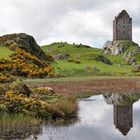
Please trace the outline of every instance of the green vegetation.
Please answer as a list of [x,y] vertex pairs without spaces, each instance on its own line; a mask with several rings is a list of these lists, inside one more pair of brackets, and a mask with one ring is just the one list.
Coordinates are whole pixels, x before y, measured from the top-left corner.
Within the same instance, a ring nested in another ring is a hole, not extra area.
[[14,114],[2,113],[4,114],[0,114],[0,122],[7,123],[5,122],[11,121],[15,123],[17,123],[23,121],[25,123],[26,122],[33,121],[33,118],[35,121],[35,117],[34,119],[33,117],[22,114]]
[[[55,69],[55,72],[59,78],[64,76],[68,77],[89,76],[109,76],[134,75],[134,73],[132,73],[133,67],[129,65],[126,65],[123,58],[123,54],[117,56],[113,56],[109,54],[103,56],[103,58],[111,63],[113,63],[113,65],[110,65],[103,62],[105,61],[99,61],[95,60],[96,56],[99,55],[103,55],[101,51],[102,50],[97,48],[93,48],[83,45],[78,45],[65,43],[61,43],[57,42],[59,43],[55,43],[45,46],[43,46],[42,49],[49,54],[53,55],[56,58],[54,63],[53,64],[53,65]],[[66,55],[67,53],[67,57],[60,57],[62,54],[62,56]],[[139,58],[139,55],[136,57]]]
[[140,64],[140,53],[138,53],[133,56],[135,57],[137,62]]
[[[88,46],[80,44],[81,45],[74,44],[62,43],[55,43],[42,47],[42,49],[37,45],[33,37],[29,36],[25,34],[13,34],[0,37],[0,44],[5,47],[0,47],[0,107],[0,113],[4,114],[2,119],[7,118],[6,114],[17,114],[18,118],[22,118],[22,116],[26,116],[46,119],[47,120],[61,119],[63,120],[76,117],[77,107],[76,98],[70,97],[68,95],[57,93],[48,87],[34,87],[29,83],[41,83],[63,81],[77,81],[99,79],[101,75],[104,79],[109,78],[108,76],[112,78],[116,76],[138,76],[140,72],[139,68],[134,70],[134,68],[126,63],[123,57],[124,53],[117,56],[113,56],[109,54],[104,55],[101,49],[96,48],[92,48]],[[133,44],[125,44],[127,48],[124,47],[125,53],[129,53],[132,49]],[[137,52],[134,55],[137,61],[140,62],[140,56]],[[26,80],[24,81],[30,85],[29,87],[21,80],[21,78]],[[91,93],[85,93],[84,96],[89,96]],[[33,79],[31,78],[47,78],[45,79]],[[16,41],[18,37],[20,41]],[[14,115],[14,120],[16,117]],[[28,44],[27,46],[24,44]]]
[[56,93],[50,88],[39,87],[35,88],[30,88],[22,82],[21,78],[39,78],[52,77],[54,76],[52,64],[53,58],[50,54],[45,54],[42,50],[36,43],[33,37],[25,34],[13,34],[11,35],[7,35],[0,37],[0,44],[6,47],[0,47],[1,51],[0,66],[0,84],[1,82],[0,89],[0,114],[22,114],[26,116],[41,118],[48,120],[53,119],[64,119],[76,117],[77,107],[76,98],[71,98],[67,96],[63,96]]
[[124,99],[119,103],[122,105],[126,105],[134,103],[136,101],[138,101],[132,96],[126,96],[128,97],[124,97],[126,98]]
[[[0,37],[0,72],[4,75],[5,73],[10,75],[24,77],[37,77],[41,78],[46,77],[53,77],[53,68],[51,64],[51,61],[53,61],[52,56],[48,55],[45,54],[42,50],[37,44],[33,37],[23,33],[19,33],[21,34],[13,34],[5,35]],[[2,79],[1,81],[3,81],[4,76],[0,76]]]
[[0,37],[0,46],[7,46],[5,47],[13,46],[17,46],[21,49],[24,50],[32,55],[33,55],[42,60],[47,60],[47,56],[44,53],[40,48],[33,37],[24,33],[20,33],[16,34],[9,34],[1,36]]
[[[10,56],[6,58],[0,59],[0,71],[1,73],[5,73],[5,72],[12,75],[16,76],[29,77],[40,77],[40,78],[48,76],[48,77],[52,77],[53,75],[53,68],[50,63],[49,65],[48,62],[49,61],[41,60],[37,57],[33,55],[32,55],[24,50],[19,48],[17,45],[12,45],[8,47],[10,48],[9,49],[13,51],[13,52]],[[1,75],[0,77],[1,79]]]
[[33,117],[42,118],[46,120],[63,119],[74,118],[76,117],[77,107],[76,99],[71,97],[65,96],[60,95],[56,93],[50,88],[43,87],[35,88],[29,88],[27,85],[20,81],[17,81],[10,84],[1,84],[0,89],[0,113],[6,113],[11,114],[15,113],[17,114],[21,114]]
[[40,120],[33,117],[27,116],[26,114],[26,116],[22,114],[12,114],[2,113],[4,114],[0,114],[0,139],[10,139],[8,140],[13,139],[13,140],[18,139],[26,139],[30,137],[30,136],[41,132],[41,129],[42,131],[40,124],[41,126],[41,122]]
[[6,47],[0,47],[0,59],[5,58],[9,58],[9,57],[12,53],[12,51]]
[[37,56],[32,55],[29,53],[21,49],[16,46],[10,46],[11,49],[15,51],[14,52],[10,57],[9,59],[1,59],[0,62],[0,71],[2,72],[6,72],[13,75],[17,76],[28,77],[40,77],[40,78],[48,76],[50,76],[50,78],[53,74],[52,72],[53,68],[47,61],[43,61],[36,57]]

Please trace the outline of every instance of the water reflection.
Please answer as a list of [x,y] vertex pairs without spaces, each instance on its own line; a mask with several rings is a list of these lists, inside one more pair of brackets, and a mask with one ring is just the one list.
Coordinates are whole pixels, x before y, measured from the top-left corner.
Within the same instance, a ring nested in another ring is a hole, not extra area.
[[74,121],[65,123],[65,122],[60,123],[60,122],[46,124],[41,122],[35,122],[29,123],[25,121],[23,122],[0,122],[0,140],[17,139],[36,140],[34,139],[43,140],[94,140],[92,139],[102,140],[106,139],[111,140],[139,140],[140,135],[139,131],[140,127],[140,101],[139,103],[140,94],[131,94],[133,93],[125,94],[115,93],[109,94],[111,93],[104,93],[106,94],[93,96],[89,98],[78,101],[79,107],[78,118],[79,116],[79,121]]
[[133,124],[132,113],[132,105],[123,105],[125,106],[114,105],[114,123],[117,129],[121,130],[120,131],[123,135],[127,135],[127,134],[131,128]]
[[139,101],[140,95],[138,94],[129,94],[111,93],[113,94],[105,93],[107,94],[103,94],[103,96],[107,104],[113,104],[113,110],[114,120],[114,124],[117,130],[118,129],[123,135],[127,135],[127,134],[133,126],[133,103],[137,101],[138,99]]
[[[140,105],[140,101],[135,107],[135,110],[137,114],[135,118],[139,123],[135,122],[134,127],[135,128],[131,129],[133,125],[133,103],[139,100],[140,94],[130,94],[132,93],[126,94],[118,94],[120,93],[110,94],[106,93],[106,94],[95,96],[90,97],[90,98],[79,101],[79,113],[78,113],[80,121],[67,127],[68,126],[62,126],[56,127],[49,125],[51,126],[45,126],[43,132],[43,134],[38,137],[41,140],[87,140],[85,139],[91,140],[95,139],[100,140],[108,139],[109,140],[139,140],[140,135],[139,130],[140,126],[137,124],[140,124],[140,119],[139,121],[140,115],[140,108],[137,107]],[[120,129],[121,133],[118,131]],[[115,128],[114,126],[115,123]]]
[[37,136],[37,135],[41,134],[42,130],[41,121],[37,120],[33,119],[35,120],[23,120],[25,121],[19,120],[21,121],[17,120],[16,121],[14,120],[10,120],[4,119],[6,120],[0,121],[0,140],[19,140],[28,138],[31,139],[36,140]]

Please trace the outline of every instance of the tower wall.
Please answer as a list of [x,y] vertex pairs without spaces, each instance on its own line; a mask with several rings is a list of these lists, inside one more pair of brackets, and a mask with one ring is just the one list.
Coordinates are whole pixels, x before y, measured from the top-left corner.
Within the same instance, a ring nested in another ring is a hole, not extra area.
[[128,40],[132,41],[132,19],[124,9],[117,17],[116,16],[113,22],[113,40]]

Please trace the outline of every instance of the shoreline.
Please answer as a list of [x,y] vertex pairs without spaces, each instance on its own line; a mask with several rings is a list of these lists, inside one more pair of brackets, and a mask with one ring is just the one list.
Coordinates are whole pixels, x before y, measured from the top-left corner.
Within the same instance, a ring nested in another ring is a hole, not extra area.
[[69,77],[55,78],[48,78],[44,79],[38,78],[28,79],[30,78],[23,79],[24,82],[29,83],[41,83],[56,82],[71,81],[82,81],[97,80],[102,80],[115,79],[113,80],[118,79],[129,79],[131,80],[140,79],[140,76],[88,76],[84,77]]
[[25,83],[32,87],[50,87],[56,91],[57,92],[65,95],[76,96],[76,97],[81,95],[82,96],[89,94],[92,95],[97,94],[101,94],[106,92],[119,93],[117,92],[127,93],[131,93],[129,92],[136,93],[140,93],[140,78],[136,76],[137,77],[132,76],[134,77],[95,77],[75,78],[77,77],[73,78],[49,79],[51,80],[45,79],[39,80],[35,79],[25,80]]

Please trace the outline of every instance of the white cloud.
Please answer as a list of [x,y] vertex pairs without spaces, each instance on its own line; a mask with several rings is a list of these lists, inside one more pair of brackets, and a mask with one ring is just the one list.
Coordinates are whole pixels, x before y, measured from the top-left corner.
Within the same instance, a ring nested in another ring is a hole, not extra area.
[[140,22],[139,17],[140,13],[139,8],[140,10],[140,4],[139,0],[109,0],[103,1],[105,0],[88,0],[84,1],[78,0],[40,0],[42,1],[34,0],[0,0],[0,6],[1,4],[0,13],[0,32],[2,36],[2,34],[18,32],[25,32],[34,36],[39,44],[43,44],[50,43],[54,41],[65,41],[72,42],[83,43],[97,47],[102,47],[103,43],[107,40],[112,39],[112,22],[114,18],[122,9],[126,9],[130,14],[133,19],[133,37],[134,41],[140,43],[139,38]]

